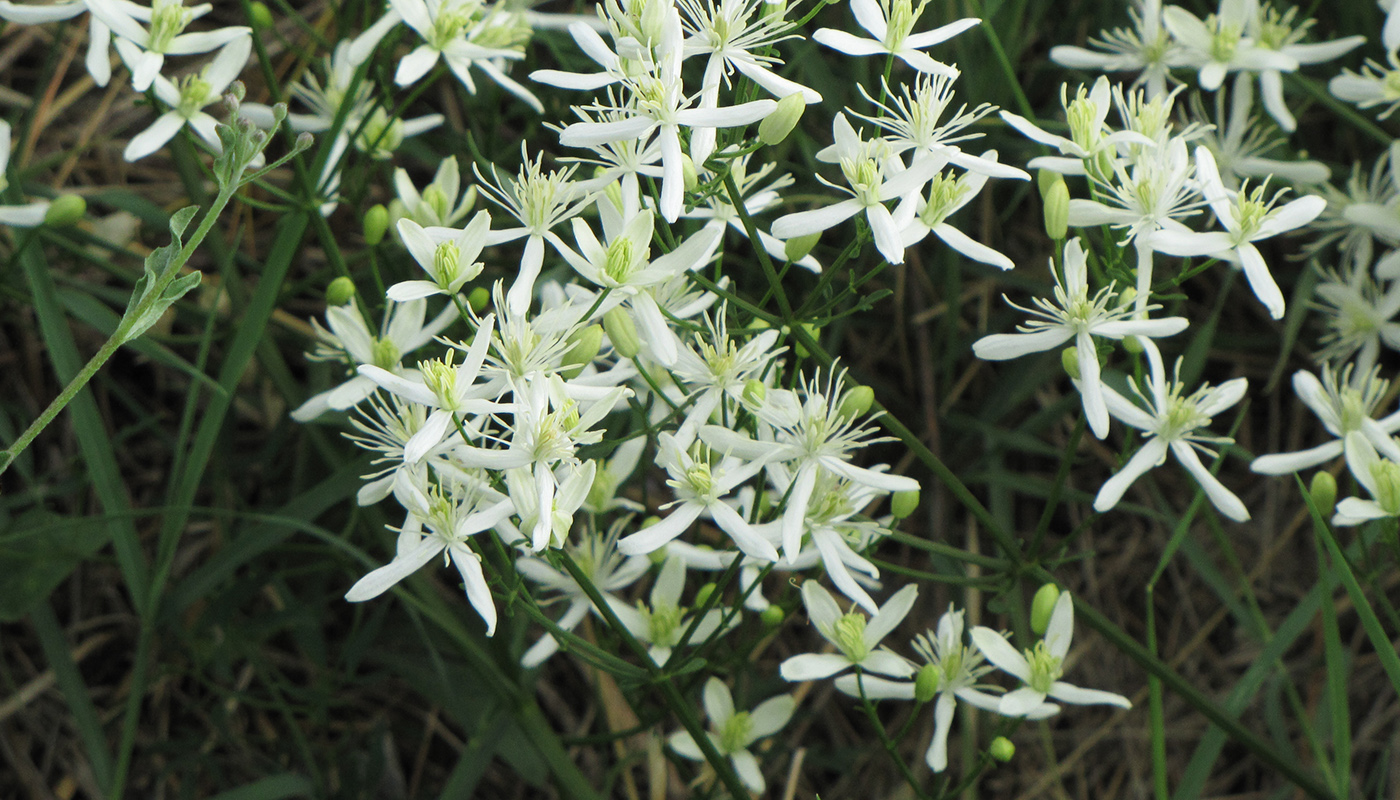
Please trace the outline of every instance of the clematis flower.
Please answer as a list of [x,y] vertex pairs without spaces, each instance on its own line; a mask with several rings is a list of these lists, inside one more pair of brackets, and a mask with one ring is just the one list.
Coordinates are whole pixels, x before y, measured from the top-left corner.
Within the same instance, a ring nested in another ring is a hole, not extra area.
[[[1360,72],[1347,69],[1329,81],[1328,88],[1331,94],[1344,101],[1352,103],[1364,109],[1384,106],[1377,118],[1383,120],[1389,118],[1400,106],[1400,55],[1395,48],[1389,48],[1387,54],[1388,67],[1373,59],[1367,59]],[[1400,13],[1391,13],[1387,19],[1387,25],[1392,19],[1397,21],[1397,38],[1400,38]]]
[[422,227],[409,218],[400,219],[397,227],[400,237],[414,259],[433,280],[404,280],[388,288],[387,295],[389,299],[399,302],[440,294],[455,296],[467,282],[481,273],[484,265],[476,260],[487,240],[490,231],[491,219],[489,212],[484,210],[477,213],[453,240],[434,243]]
[[1051,47],[1050,60],[1065,67],[1106,72],[1141,71],[1133,85],[1144,84],[1150,98],[1165,95],[1167,79],[1172,68],[1183,65],[1183,54],[1180,46],[1172,40],[1162,25],[1162,0],[1136,0],[1129,12],[1134,27],[1102,31],[1098,39],[1089,40],[1096,50],[1064,45]]
[[[9,206],[0,206],[0,224],[16,227],[35,227],[43,223],[51,204],[49,201],[37,201],[28,204]],[[4,191],[9,185],[7,170],[12,148],[12,128],[6,120],[0,120],[0,192]]]
[[[1146,392],[1130,379],[1130,387],[1148,408],[1138,406],[1107,386],[1103,386],[1104,398],[1111,415],[1149,435],[1144,443],[1126,464],[1102,486],[1094,501],[1094,508],[1101,513],[1113,508],[1130,485],[1145,472],[1165,461],[1170,451],[1196,480],[1214,505],[1228,518],[1241,522],[1249,519],[1249,512],[1240,500],[1203,466],[1196,451],[1211,453],[1205,445],[1229,443],[1233,440],[1200,431],[1214,416],[1238,403],[1247,389],[1247,378],[1235,378],[1216,387],[1204,386],[1187,396],[1177,376],[1168,384],[1159,350],[1150,339],[1139,338],[1149,362],[1149,378]],[[1175,371],[1181,370],[1179,359]]]
[[1396,318],[1400,313],[1400,281],[1392,281],[1383,290],[1365,264],[1355,269],[1343,270],[1341,274],[1328,273],[1326,278],[1315,290],[1320,301],[1318,308],[1323,313],[1326,330],[1322,337],[1323,356],[1334,361],[1344,360],[1356,354],[1355,369],[1362,374],[1370,373],[1378,358],[1382,344],[1391,349],[1400,349],[1400,322]]
[[1265,200],[1266,183],[1249,192],[1244,186],[1237,192],[1231,192],[1224,187],[1213,157],[1206,147],[1196,147],[1197,172],[1205,199],[1226,231],[1200,233],[1162,229],[1152,234],[1148,241],[1158,251],[1179,256],[1212,256],[1240,264],[1254,292],[1275,319],[1281,318],[1285,310],[1285,300],[1261,254],[1253,243],[1303,226],[1318,216],[1326,206],[1325,199],[1314,195],[1302,196],[1275,209],[1283,191]]
[[1073,633],[1073,605],[1070,593],[1064,591],[1059,597],[1054,607],[1043,639],[1025,653],[1016,650],[1002,634],[981,625],[971,631],[972,641],[991,663],[1022,681],[1025,685],[1001,697],[997,712],[1007,716],[1023,716],[1041,707],[1047,697],[1073,704],[1105,704],[1131,709],[1130,701],[1121,695],[1100,690],[1081,688],[1060,680],[1063,673],[1063,661],[1069,650]]
[[1218,90],[1228,73],[1241,70],[1255,72],[1265,71],[1292,72],[1299,68],[1299,61],[1289,54],[1261,46],[1249,35],[1250,13],[1254,6],[1251,0],[1221,0],[1218,12],[1207,17],[1204,21],[1180,6],[1168,6],[1163,9],[1163,23],[1182,50],[1184,65],[1198,68],[1199,85],[1208,92]]
[[780,667],[780,673],[786,681],[802,681],[820,680],[853,668],[904,679],[915,671],[908,661],[878,643],[895,629],[910,611],[917,596],[917,587],[911,583],[896,593],[869,619],[863,613],[854,610],[843,614],[828,591],[815,580],[808,580],[802,583],[801,593],[809,618],[823,638],[836,646],[838,652],[803,654],[787,658]]
[[469,72],[473,66],[481,69],[505,89],[523,100],[539,113],[543,111],[543,105],[530,91],[506,75],[497,63],[524,58],[520,42],[528,38],[529,28],[514,29],[501,8],[493,7],[489,9],[477,0],[390,0],[392,8],[424,41],[400,61],[395,74],[395,83],[402,87],[415,83],[442,60],[470,93],[475,93],[475,84]]
[[1073,100],[1068,97],[1068,84],[1062,85],[1061,98],[1070,132],[1069,138],[1048,132],[1023,117],[1004,110],[999,115],[1021,134],[1039,143],[1057,148],[1064,157],[1042,156],[1032,159],[1028,166],[1038,169],[1042,168],[1067,175],[1092,175],[1104,180],[1109,179],[1118,146],[1134,144],[1155,148],[1156,141],[1141,133],[1130,130],[1113,131],[1106,123],[1107,115],[1112,105],[1112,92],[1107,77],[1100,77],[1089,90],[1080,85]]
[[[786,725],[795,710],[796,700],[792,695],[780,695],[764,701],[752,711],[736,711],[730,691],[717,677],[710,677],[703,688],[703,704],[712,729],[706,734],[720,755],[727,756],[741,780],[753,793],[762,793],[766,786],[758,761],[748,749],[755,741],[774,734]],[[705,756],[688,731],[679,731],[669,736],[668,743],[675,752],[688,759],[704,761]]]
[[221,151],[221,144],[216,132],[217,120],[203,110],[206,106],[221,102],[225,91],[246,65],[252,46],[250,37],[241,37],[224,46],[215,58],[199,73],[182,77],[178,86],[159,74],[155,75],[153,86],[155,95],[169,107],[152,125],[131,139],[124,151],[126,161],[136,161],[154,152],[171,139],[186,124],[217,153]]
[[1335,526],[1354,526],[1369,520],[1400,516],[1400,462],[1378,456],[1368,437],[1359,431],[1353,431],[1346,436],[1344,445],[1348,467],[1351,473],[1373,498],[1369,500],[1353,497],[1344,499],[1338,503],[1333,520]]
[[1374,411],[1389,389],[1389,381],[1379,379],[1379,368],[1374,368],[1352,381],[1352,366],[1344,367],[1340,376],[1324,363],[1321,380],[1306,370],[1300,370],[1294,374],[1292,382],[1297,397],[1315,413],[1325,429],[1337,439],[1303,451],[1262,456],[1252,461],[1251,470],[1257,473],[1274,475],[1290,473],[1321,464],[1343,454],[1345,438],[1357,431],[1377,450],[1393,461],[1400,461],[1400,449],[1392,435],[1400,429],[1400,412],[1393,413],[1379,420],[1373,419]]
[[[692,624],[689,614],[693,609],[680,605],[684,588],[686,568],[682,559],[673,556],[667,558],[645,604],[630,606],[618,601],[610,602],[613,612],[634,637],[651,645],[647,655],[659,666],[664,666]],[[722,608],[711,608],[700,619],[689,641],[704,641],[718,630],[726,613]]]
[[955,77],[958,73],[956,68],[938,61],[923,53],[923,49],[945,41],[981,23],[979,18],[967,18],[921,33],[913,33],[913,28],[930,0],[921,0],[916,7],[908,0],[851,0],[851,9],[859,25],[875,38],[867,39],[834,29],[824,28],[815,32],[812,38],[822,44],[849,55],[860,56],[887,54],[896,56],[920,72]]
[[[968,258],[1003,269],[1010,269],[1015,265],[1008,257],[996,250],[972,239],[946,220],[977,196],[988,180],[988,174],[971,172],[958,176],[949,171],[937,174],[929,181],[927,198],[922,191],[905,199],[894,213],[896,221],[910,220],[901,232],[901,241],[905,248],[913,246],[932,234]],[[993,150],[981,153],[980,161],[996,163],[997,153]]]
[[[37,24],[71,19],[89,10],[88,0],[72,0],[45,5],[38,5],[0,0],[0,19],[21,24]],[[98,87],[105,87],[110,80],[111,70],[109,51],[111,44],[111,30],[96,14],[90,14],[88,21],[88,47],[84,64]],[[126,0],[114,0],[130,16],[138,20],[149,22],[152,9]],[[189,9],[198,16],[212,9],[212,5],[205,4]]]
[[1066,244],[1063,261],[1063,279],[1055,273],[1054,302],[1034,298],[1035,308],[1016,306],[1034,317],[1012,334],[991,334],[973,344],[976,356],[988,360],[1005,360],[1058,347],[1074,339],[1080,374],[1077,382],[1089,427],[1099,439],[1107,435],[1110,412],[1105,401],[1097,350],[1092,337],[1097,336],[1117,340],[1127,336],[1157,337],[1173,335],[1188,327],[1187,319],[1176,317],[1153,320],[1135,317],[1135,308],[1116,302],[1113,285],[1102,289],[1091,298],[1088,292],[1087,257],[1077,237]]
[[119,0],[86,0],[89,10],[118,36],[113,44],[132,73],[132,85],[135,90],[143,92],[150,87],[163,66],[165,55],[186,55],[208,52],[251,34],[251,27],[233,26],[205,32],[183,32],[189,23],[210,9],[209,4],[185,9],[182,0],[154,0],[149,12],[131,3],[124,3]]
[[[1298,10],[1295,6],[1280,14],[1271,4],[1258,3],[1249,22],[1249,30],[1261,48],[1291,58],[1297,65],[1322,63],[1334,60],[1366,42],[1365,36],[1355,35],[1326,42],[1302,43],[1314,19],[1294,25]],[[1284,131],[1290,133],[1296,130],[1297,124],[1284,98],[1283,92],[1282,71],[1289,71],[1276,66],[1267,66],[1258,70],[1262,98],[1265,109]]]

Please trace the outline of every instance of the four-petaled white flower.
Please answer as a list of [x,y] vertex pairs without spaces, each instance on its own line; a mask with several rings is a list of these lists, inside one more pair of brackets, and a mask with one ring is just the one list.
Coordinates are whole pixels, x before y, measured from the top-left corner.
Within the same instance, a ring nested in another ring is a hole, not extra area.
[[801,590],[809,618],[820,634],[837,648],[838,653],[810,653],[789,657],[780,667],[781,676],[787,681],[806,681],[823,679],[852,668],[904,679],[913,674],[915,670],[908,661],[879,644],[908,614],[917,596],[917,586],[910,584],[898,591],[870,618],[856,609],[843,614],[828,591],[815,580],[806,580]]
[[1400,516],[1400,464],[1388,457],[1380,457],[1367,437],[1361,431],[1354,431],[1346,435],[1345,444],[1346,462],[1351,473],[1373,498],[1369,500],[1353,497],[1344,499],[1338,503],[1333,520],[1333,525],[1344,526],[1358,525],[1368,520]]
[[977,626],[971,632],[972,640],[990,662],[1022,681],[1024,686],[1004,695],[998,704],[998,712],[1007,716],[1024,716],[1041,708],[1047,697],[1071,704],[1107,704],[1130,709],[1132,704],[1126,697],[1106,691],[1081,688],[1060,680],[1063,673],[1063,662],[1070,648],[1073,632],[1073,606],[1070,592],[1064,592],[1058,597],[1043,638],[1023,654],[1012,646],[1003,635],[987,627]]
[[225,91],[246,65],[252,46],[250,37],[241,37],[224,46],[216,57],[201,72],[181,77],[177,85],[158,73],[154,78],[153,88],[157,97],[169,107],[152,125],[131,139],[124,151],[126,161],[136,161],[154,152],[172,138],[184,125],[188,125],[217,153],[222,149],[216,130],[217,120],[203,110],[206,106],[221,102]]
[[405,280],[388,288],[387,295],[389,299],[400,302],[440,294],[455,296],[467,282],[480,274],[484,265],[476,260],[490,235],[491,216],[484,210],[477,213],[470,222],[452,240],[435,243],[422,226],[408,218],[400,219],[397,228],[403,243],[415,260],[433,280]]
[[[757,740],[774,734],[786,725],[795,710],[796,700],[792,695],[780,695],[769,699],[760,704],[752,711],[736,711],[730,691],[717,677],[710,677],[703,688],[703,704],[711,725],[707,735],[717,751],[728,758],[742,781],[752,792],[763,793],[766,785],[757,760],[748,748]],[[668,741],[672,749],[681,756],[694,760],[705,760],[704,754],[688,731],[680,731],[672,734]]]
[[1386,394],[1390,383],[1379,378],[1379,369],[1375,368],[1353,380],[1353,370],[1349,364],[1338,374],[1327,364],[1323,364],[1321,380],[1306,370],[1295,372],[1292,383],[1296,394],[1317,416],[1327,431],[1337,439],[1302,451],[1261,456],[1252,461],[1251,470],[1260,474],[1281,475],[1318,465],[1343,454],[1344,441],[1352,432],[1358,432],[1376,449],[1382,452],[1390,459],[1400,462],[1400,447],[1391,435],[1400,430],[1400,412],[1393,413],[1379,420],[1373,418],[1375,409]]
[[910,0],[851,0],[851,9],[859,25],[875,38],[867,39],[834,29],[820,29],[811,37],[820,43],[849,55],[860,56],[886,54],[896,56],[920,72],[955,77],[958,73],[957,69],[934,59],[921,50],[947,40],[979,24],[981,19],[967,18],[921,33],[913,33],[913,27],[930,0],[921,0],[915,7]]
[[211,31],[187,33],[183,31],[192,20],[211,9],[208,4],[185,9],[183,0],[155,0],[149,9],[116,0],[86,0],[89,10],[117,35],[114,45],[132,73],[132,88],[143,92],[150,87],[163,66],[165,55],[186,55],[208,52],[251,34],[251,28],[244,26],[232,26]]

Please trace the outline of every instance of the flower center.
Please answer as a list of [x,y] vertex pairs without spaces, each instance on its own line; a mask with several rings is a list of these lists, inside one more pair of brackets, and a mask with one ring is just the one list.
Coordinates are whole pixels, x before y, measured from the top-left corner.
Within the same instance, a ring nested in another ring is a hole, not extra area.
[[942,223],[958,206],[959,201],[967,194],[968,188],[960,178],[948,173],[940,173],[931,180],[928,200],[924,210],[919,214],[923,224],[931,228]]
[[442,51],[454,41],[464,38],[466,32],[473,20],[473,15],[470,10],[458,8],[440,10],[427,37],[427,42],[433,49]]
[[401,119],[391,118],[383,108],[376,108],[364,125],[361,135],[356,140],[357,149],[367,153],[374,159],[381,160],[389,158],[401,143],[404,137],[403,130],[404,125]]
[[371,348],[372,360],[373,365],[391,371],[398,366],[402,355],[398,347],[393,341],[383,338],[374,338]]
[[1380,460],[1371,467],[1371,475],[1376,484],[1376,495],[1375,499],[1378,505],[1390,515],[1400,515],[1400,464],[1387,460]]
[[1043,640],[1036,644],[1035,648],[1025,653],[1030,669],[1030,676],[1026,684],[1039,693],[1048,693],[1052,686],[1063,674],[1062,665],[1062,659],[1052,654]]
[[188,119],[209,103],[212,86],[199,75],[189,75],[180,79],[178,88],[180,95],[177,112],[181,116]]
[[649,637],[652,643],[659,646],[670,646],[678,643],[681,630],[682,610],[677,606],[663,600],[657,603],[647,614]]
[[193,18],[193,10],[183,8],[182,0],[158,0],[152,12],[147,50],[157,53],[166,53],[175,37],[179,35]]
[[1229,24],[1213,15],[1207,18],[1206,23],[1208,28],[1213,28],[1208,48],[1208,52],[1213,60],[1220,63],[1229,63],[1233,58],[1239,45],[1242,31],[1239,26]]
[[457,368],[452,364],[454,351],[449,350],[445,359],[434,359],[419,363],[419,370],[425,385],[437,398],[439,407],[451,411],[456,409]]
[[460,254],[456,245],[451,242],[442,242],[435,248],[433,259],[432,270],[436,283],[443,288],[449,287],[460,273]]
[[724,754],[733,753],[744,749],[752,740],[753,723],[749,712],[745,711],[735,712],[719,729],[719,748]]
[[638,249],[630,238],[622,237],[610,243],[607,249],[603,271],[606,276],[619,285],[625,284],[632,275],[639,261]]
[[870,654],[870,647],[866,644],[864,636],[867,622],[865,615],[853,611],[845,614],[833,624],[832,639],[845,656],[853,663],[861,663]]

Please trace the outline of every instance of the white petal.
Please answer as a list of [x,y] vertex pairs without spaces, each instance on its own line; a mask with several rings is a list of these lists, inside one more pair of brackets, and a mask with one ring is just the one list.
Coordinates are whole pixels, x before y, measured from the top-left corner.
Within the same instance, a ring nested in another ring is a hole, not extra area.
[[1247,521],[1250,517],[1249,512],[1239,498],[1229,490],[1201,464],[1194,448],[1184,442],[1174,442],[1171,447],[1172,451],[1202,487],[1213,504],[1227,517],[1238,522]]
[[1165,458],[1167,447],[1159,437],[1151,437],[1125,465],[1102,486],[1094,501],[1094,509],[1102,513],[1112,509],[1135,480],[1152,468],[1161,464]]
[[352,602],[360,602],[376,597],[421,567],[444,549],[444,543],[435,537],[423,539],[416,548],[396,556],[390,563],[371,572],[359,580],[345,595],[346,600]]
[[1080,688],[1061,681],[1055,681],[1048,692],[1049,696],[1067,703],[1080,704],[1106,704],[1128,709],[1132,707],[1131,702],[1125,697],[1118,694],[1100,690]]
[[1021,680],[1029,680],[1031,674],[1030,667],[1023,654],[1014,648],[1000,633],[983,626],[976,626],[970,633],[973,643],[991,663]]
[[977,357],[986,360],[1006,360],[1019,357],[1030,353],[1046,351],[1061,345],[1074,336],[1073,331],[1067,327],[1055,327],[1029,333],[1003,334],[994,334],[981,338],[973,344],[974,353]]
[[821,680],[850,667],[851,663],[845,657],[835,654],[802,654],[787,659],[780,667],[780,675],[787,681],[804,681]]

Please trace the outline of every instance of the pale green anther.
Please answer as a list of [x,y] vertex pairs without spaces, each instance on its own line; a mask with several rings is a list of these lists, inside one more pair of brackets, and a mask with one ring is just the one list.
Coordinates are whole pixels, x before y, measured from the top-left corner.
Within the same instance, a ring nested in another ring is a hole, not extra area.
[[844,174],[859,200],[866,204],[873,204],[879,202],[878,192],[882,182],[882,170],[877,161],[872,158],[866,157],[857,159],[842,159],[841,166]]
[[603,272],[611,279],[619,284],[623,284],[630,278],[637,255],[635,246],[629,238],[623,237],[611,242],[607,248]]
[[813,497],[808,509],[808,518],[815,521],[820,522],[846,517],[855,511],[844,491],[830,491],[818,497]]
[[454,242],[442,242],[436,247],[433,258],[432,273],[436,283],[441,287],[448,287],[460,273],[460,253]]
[[1255,233],[1259,227],[1272,211],[1273,201],[1265,199],[1266,185],[1261,185],[1246,192],[1245,186],[1241,189],[1238,204],[1238,218],[1240,229],[1240,237],[1247,238]]
[[457,40],[463,38],[472,21],[472,15],[470,11],[459,9],[440,10],[426,38],[428,43],[432,48],[440,51],[446,49],[448,45]]
[[1360,430],[1363,422],[1370,417],[1369,408],[1366,399],[1361,392],[1345,386],[1340,392],[1340,415],[1341,437],[1352,431]]
[[681,608],[666,602],[662,601],[647,614],[648,621],[649,639],[655,645],[666,646],[676,643],[679,638],[682,613]]
[[1385,98],[1388,102],[1400,100],[1400,70],[1393,70],[1386,73],[1382,83]]
[[725,721],[718,732],[719,736],[719,749],[726,754],[733,753],[744,749],[752,740],[753,725],[749,711],[738,711]]
[[958,202],[967,194],[968,188],[964,181],[949,173],[939,173],[930,183],[928,201],[920,216],[924,225],[931,228],[943,222],[954,210]]
[[923,666],[916,675],[914,695],[917,702],[926,703],[933,699],[937,692],[942,681],[942,671],[939,664],[930,663]]
[[1039,693],[1048,693],[1052,686],[1062,675],[1062,659],[1052,654],[1043,640],[1036,644],[1035,648],[1025,653],[1030,669],[1030,676],[1026,684]]
[[402,354],[397,345],[389,339],[375,338],[371,347],[373,365],[387,370],[391,370],[399,365]]
[[1227,63],[1232,60],[1240,42],[1241,29],[1237,26],[1226,24],[1213,16],[1206,20],[1207,27],[1214,29],[1209,46],[1209,51],[1213,59],[1218,62]]
[[886,0],[887,32],[884,43],[889,46],[895,46],[901,43],[911,34],[914,25],[926,6],[928,0],[922,0],[916,8],[909,0]]
[[180,100],[178,106],[178,112],[182,117],[189,118],[208,104],[212,86],[200,75],[190,75],[180,78],[179,85]]
[[431,360],[419,363],[419,369],[425,385],[434,394],[442,408],[451,409],[455,406],[455,392],[457,372],[452,362],[453,351],[449,351],[445,360]]
[[1081,86],[1074,100],[1066,106],[1066,115],[1073,143],[1090,152],[1097,149],[1099,140],[1102,134],[1097,107],[1090,99],[1087,90]]
[[865,616],[858,612],[850,612],[845,614],[834,623],[831,637],[842,652],[849,660],[855,663],[860,663],[869,655],[870,649],[865,641],[864,636],[867,621]]
[[489,48],[503,50],[509,50],[518,49],[530,39],[531,28],[508,24],[500,24],[487,27],[477,32],[472,38],[472,43]]
[[180,35],[193,17],[193,11],[183,7],[182,0],[168,0],[164,3],[158,0],[152,11],[149,40],[146,49],[156,53],[165,53],[176,36]]
[[693,492],[703,497],[708,497],[713,490],[714,486],[712,473],[709,465],[703,462],[697,462],[685,471],[685,481]]
[[435,214],[438,221],[446,222],[451,209],[451,200],[441,188],[434,184],[430,184],[423,191],[421,197],[423,203]]
[[1159,435],[1168,440],[1178,439],[1185,433],[1197,428],[1208,421],[1209,417],[1201,413],[1194,399],[1179,397],[1179,387],[1173,387]]
[[1372,465],[1371,473],[1376,485],[1375,498],[1376,503],[1390,515],[1400,515],[1400,464],[1387,460],[1381,460]]

